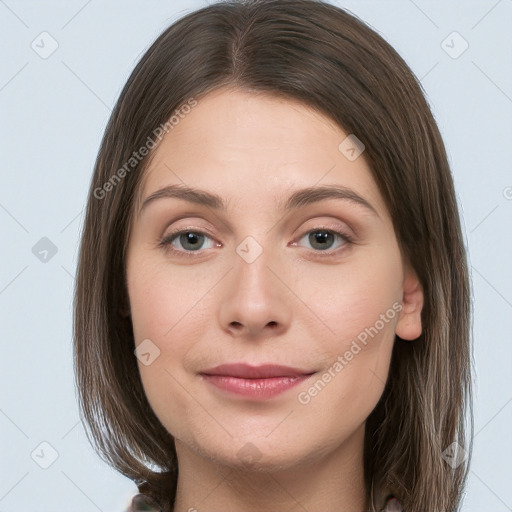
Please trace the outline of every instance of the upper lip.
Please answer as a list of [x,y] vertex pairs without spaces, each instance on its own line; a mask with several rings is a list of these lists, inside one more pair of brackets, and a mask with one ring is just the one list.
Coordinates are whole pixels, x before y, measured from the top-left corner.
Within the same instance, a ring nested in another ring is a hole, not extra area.
[[258,366],[254,366],[244,363],[234,363],[232,364],[222,364],[201,372],[200,373],[204,375],[208,375],[229,376],[243,378],[261,378],[284,377],[294,377],[308,375],[316,372],[292,367],[272,364],[266,364]]

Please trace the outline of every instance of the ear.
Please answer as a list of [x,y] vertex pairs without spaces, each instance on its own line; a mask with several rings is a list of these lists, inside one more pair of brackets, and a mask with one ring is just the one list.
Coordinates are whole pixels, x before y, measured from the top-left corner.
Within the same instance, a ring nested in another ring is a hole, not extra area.
[[423,289],[415,273],[408,267],[404,278],[403,289],[402,308],[396,325],[395,332],[398,337],[404,340],[415,340],[421,335],[422,331],[421,313],[424,301]]

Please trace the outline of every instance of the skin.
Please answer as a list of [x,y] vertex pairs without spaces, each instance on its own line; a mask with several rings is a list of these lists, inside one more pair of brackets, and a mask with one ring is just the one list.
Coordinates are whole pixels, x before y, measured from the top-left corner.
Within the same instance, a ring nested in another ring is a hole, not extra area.
[[[141,378],[148,400],[163,425],[174,437],[180,467],[175,512],[184,512],[194,508],[202,512],[364,510],[363,449],[365,421],[382,394],[387,377],[395,334],[408,341],[421,335],[422,290],[415,275],[404,262],[385,203],[362,154],[352,162],[337,148],[347,136],[334,121],[298,102],[234,89],[220,89],[207,95],[159,142],[140,188],[143,200],[162,187],[180,183],[219,194],[229,203],[226,213],[175,198],[155,199],[140,214],[137,202],[127,252],[127,282],[135,344],[149,338],[161,352],[149,366],[138,361]],[[199,372],[222,363],[242,361],[253,365],[276,363],[318,372],[312,378],[270,399],[256,401],[225,394],[201,378]],[[345,185],[371,203],[376,213],[350,200],[328,199],[285,213],[277,208],[295,189],[328,184]],[[298,400],[349,348],[355,338],[396,304],[401,308],[351,360],[306,405]],[[174,228],[206,233],[206,238],[197,240],[195,253],[184,237],[174,239],[175,254],[158,245]],[[326,258],[307,235],[325,228],[352,235],[352,244],[335,236],[328,241]],[[250,264],[237,253],[237,246],[250,234],[264,251]],[[242,454],[252,453],[252,463]]]

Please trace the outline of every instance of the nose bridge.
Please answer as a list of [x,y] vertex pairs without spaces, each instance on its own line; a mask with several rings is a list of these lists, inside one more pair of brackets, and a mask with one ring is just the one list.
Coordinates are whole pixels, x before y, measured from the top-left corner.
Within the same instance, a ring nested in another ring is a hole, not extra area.
[[290,298],[286,296],[287,290],[276,276],[281,264],[275,256],[277,252],[273,248],[265,247],[254,236],[248,235],[236,247],[236,258],[234,258],[234,267],[221,305],[220,320],[224,329],[230,330],[238,333],[245,332],[252,336],[256,336],[269,326],[275,332],[284,330],[289,323],[291,316],[291,303]]
[[275,252],[269,245],[268,236],[265,243],[260,236],[261,243],[252,235],[248,235],[237,245],[236,250],[238,258],[235,259],[235,278],[238,288],[252,294],[254,303],[261,301],[270,301],[275,284],[275,277],[270,269],[280,264],[272,257]]

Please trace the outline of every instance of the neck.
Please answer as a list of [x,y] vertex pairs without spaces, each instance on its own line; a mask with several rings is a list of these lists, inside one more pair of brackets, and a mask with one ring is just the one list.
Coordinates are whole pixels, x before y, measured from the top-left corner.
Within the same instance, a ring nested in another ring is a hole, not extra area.
[[333,451],[323,454],[316,453],[292,466],[281,467],[268,464],[263,467],[254,465],[250,468],[241,464],[219,464],[199,454],[176,438],[176,450],[178,458],[179,472],[174,512],[225,512],[229,511],[246,512],[261,512],[261,510],[277,510],[318,512],[328,510],[348,510],[356,512],[364,512],[367,508],[364,480],[363,452],[364,436],[364,424],[353,435]]

